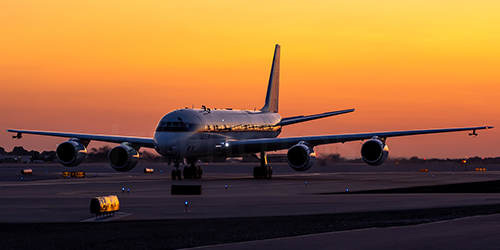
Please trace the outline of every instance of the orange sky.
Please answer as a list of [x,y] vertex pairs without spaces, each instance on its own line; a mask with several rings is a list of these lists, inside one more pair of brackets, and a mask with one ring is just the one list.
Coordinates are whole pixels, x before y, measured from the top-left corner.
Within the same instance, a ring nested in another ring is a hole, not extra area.
[[[52,1],[3,1],[0,5],[0,84],[0,129],[15,128],[145,136],[151,136],[158,120],[166,113],[176,108],[206,105],[210,107],[260,108],[263,103],[275,43],[282,44],[280,112],[283,117],[356,107],[355,113],[286,127],[281,136],[324,134],[481,125],[498,126],[493,130],[480,132],[478,138],[470,138],[465,132],[449,134],[388,139],[391,156],[450,157],[500,155],[500,101],[497,96],[500,92],[500,1],[490,1],[316,1]],[[63,139],[24,135],[23,140],[10,140],[10,133],[0,132],[0,145],[10,151],[14,145],[23,145],[26,149],[53,150]],[[318,148],[319,153],[338,152],[345,156],[359,156],[360,142]],[[93,142],[90,147],[103,145]]]

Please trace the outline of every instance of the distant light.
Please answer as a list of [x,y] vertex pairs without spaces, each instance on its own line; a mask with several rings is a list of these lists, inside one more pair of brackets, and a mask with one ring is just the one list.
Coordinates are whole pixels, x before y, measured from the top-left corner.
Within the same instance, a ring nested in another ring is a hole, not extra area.
[[229,147],[229,143],[227,141],[225,144],[226,147]]
[[184,202],[185,206],[189,205],[188,204],[188,201],[187,200]]
[[126,190],[124,189],[126,188],[122,187],[122,191]]
[[349,190],[350,189],[346,188],[346,192],[349,192]]
[[21,177],[21,180],[23,180],[23,177]]
[[236,171],[233,172],[236,173]]
[[162,170],[160,170],[160,173],[162,173]]

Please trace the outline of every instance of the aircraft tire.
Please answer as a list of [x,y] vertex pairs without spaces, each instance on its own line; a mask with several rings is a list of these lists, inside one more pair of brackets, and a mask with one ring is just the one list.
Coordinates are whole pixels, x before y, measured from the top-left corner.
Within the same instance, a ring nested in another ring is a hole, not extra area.
[[178,180],[182,180],[182,172],[180,169],[176,171],[177,173],[177,178]]
[[202,177],[202,172],[201,167],[194,167],[194,172],[196,173],[195,176],[196,179],[201,179]]
[[264,179],[268,179],[269,177],[268,171],[268,167],[264,166],[265,167],[261,167],[262,178]]
[[260,171],[259,167],[254,167],[253,173],[254,179],[259,179],[260,175],[259,171],[260,173]]
[[176,170],[172,170],[171,176],[172,180],[176,180],[177,178],[177,171]]
[[190,168],[188,167],[184,167],[183,171],[183,175],[184,179],[191,179],[192,177],[192,172]]

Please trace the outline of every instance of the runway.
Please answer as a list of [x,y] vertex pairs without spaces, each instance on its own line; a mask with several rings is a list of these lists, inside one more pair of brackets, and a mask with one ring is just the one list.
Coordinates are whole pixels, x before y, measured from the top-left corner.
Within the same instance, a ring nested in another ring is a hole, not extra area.
[[[465,171],[463,167],[449,164],[437,165],[392,165],[373,167],[358,164],[315,166],[310,171],[301,173],[292,171],[287,164],[278,163],[272,164],[275,173],[272,180],[255,180],[252,176],[253,164],[241,163],[231,163],[203,165],[204,175],[202,180],[172,181],[170,177],[171,166],[161,163],[141,162],[133,171],[125,173],[114,172],[107,163],[83,164],[76,168],[68,168],[55,164],[0,164],[0,223],[17,223],[79,223],[96,221],[90,212],[89,207],[91,197],[114,194],[120,199],[120,212],[116,217],[99,221],[104,223],[149,220],[159,221],[184,220],[195,223],[197,219],[212,220],[273,217],[292,216],[305,216],[396,212],[409,210],[420,211],[474,206],[493,208],[500,205],[500,196],[494,187],[500,178],[499,166],[487,166],[489,172]],[[170,190],[172,185],[202,185],[202,195],[171,195]],[[444,193],[440,191],[432,192],[436,187],[426,191],[406,192],[396,191],[410,188],[433,187],[437,186],[451,187],[451,191]],[[70,179],[62,177],[62,171],[86,171],[86,178]],[[20,175],[23,168],[33,168],[33,175]],[[156,169],[153,174],[141,173],[145,167]],[[463,183],[474,184],[477,188],[471,188]],[[188,212],[183,204],[188,201]],[[131,190],[122,194],[122,188]],[[203,243],[183,245],[196,246]],[[430,172],[419,172],[421,168]],[[485,214],[496,213],[490,211]]]

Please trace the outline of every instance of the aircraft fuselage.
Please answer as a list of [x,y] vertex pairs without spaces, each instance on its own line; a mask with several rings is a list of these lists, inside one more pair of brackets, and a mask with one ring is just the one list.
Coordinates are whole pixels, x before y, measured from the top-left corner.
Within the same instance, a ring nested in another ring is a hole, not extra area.
[[227,141],[263,138],[276,138],[281,132],[281,126],[277,126],[281,119],[281,117],[278,113],[257,111],[239,110],[216,110],[194,109],[180,109],[170,112],[162,117],[157,126],[154,136],[155,148],[158,153],[166,157],[179,159],[186,158],[221,157],[233,156],[224,150],[224,146]]

